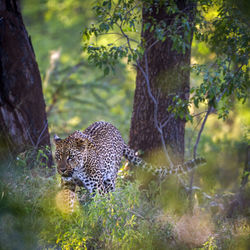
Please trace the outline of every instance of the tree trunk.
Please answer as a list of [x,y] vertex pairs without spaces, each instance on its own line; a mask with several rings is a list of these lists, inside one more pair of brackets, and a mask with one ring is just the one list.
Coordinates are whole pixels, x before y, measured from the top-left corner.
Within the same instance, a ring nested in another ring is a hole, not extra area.
[[38,150],[38,148],[48,146],[49,150],[47,156],[46,164],[50,167],[52,163],[52,159],[50,151],[50,139],[48,129],[48,125],[45,110],[45,104],[43,96],[40,74],[31,42],[24,25],[20,9],[20,4],[18,0],[1,0],[0,5],[0,157],[4,157],[8,153],[16,154],[29,149],[33,149]]
[[[192,33],[189,39],[189,47],[184,53],[179,53],[172,48],[173,44],[172,40],[168,36],[164,42],[158,42],[149,49],[148,49],[156,40],[152,35],[152,31],[148,29],[141,33],[142,41],[145,41],[145,48],[147,50],[147,56],[150,84],[152,93],[158,102],[158,110],[157,117],[159,122],[165,121],[169,118],[168,124],[164,127],[163,132],[165,141],[172,160],[175,163],[183,161],[184,155],[184,140],[185,120],[179,118],[169,117],[168,107],[173,103],[172,98],[177,95],[183,99],[189,98],[190,81],[189,80],[190,74],[189,70],[191,51]],[[162,145],[159,131],[156,128],[154,121],[154,106],[152,100],[148,94],[145,79],[140,69],[137,69],[136,86],[131,124],[130,137],[129,145],[136,150],[142,150],[145,154],[146,159],[153,163],[158,164],[166,163],[166,159],[162,149]],[[158,22],[164,22],[167,26],[172,24],[176,17],[174,14],[170,15],[166,13],[166,8],[155,8],[152,2],[151,7],[152,12],[150,14],[149,8],[144,6],[142,15],[143,21],[143,25],[146,23],[152,23],[152,18]],[[191,26],[194,16],[195,4],[186,0],[181,1],[177,1],[178,8],[187,14]],[[184,37],[184,32],[181,22],[177,28],[176,33]],[[145,68],[145,60],[144,56],[140,63]]]

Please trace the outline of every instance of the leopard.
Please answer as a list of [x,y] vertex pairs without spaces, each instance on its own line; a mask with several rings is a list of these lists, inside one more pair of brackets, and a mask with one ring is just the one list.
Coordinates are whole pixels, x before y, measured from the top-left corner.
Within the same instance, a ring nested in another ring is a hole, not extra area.
[[154,167],[137,155],[135,151],[128,146],[123,139],[120,132],[115,126],[108,122],[102,121],[95,122],[83,131],[77,130],[64,139],[62,139],[56,135],[54,137],[54,141],[56,148],[55,153],[55,157],[58,172],[66,183],[73,183],[86,189],[90,195],[94,196],[97,192],[101,194],[108,193],[115,190],[116,181],[123,157],[135,166],[138,166],[145,170],[150,172],[154,175],[158,175],[162,178],[172,174],[177,174],[191,170],[196,166],[204,164],[206,162],[204,158],[199,158],[193,159],[173,167]]

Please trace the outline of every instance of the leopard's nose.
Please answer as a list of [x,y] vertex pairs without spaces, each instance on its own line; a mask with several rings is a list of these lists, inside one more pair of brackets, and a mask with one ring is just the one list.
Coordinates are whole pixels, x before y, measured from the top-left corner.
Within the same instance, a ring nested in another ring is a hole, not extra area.
[[64,173],[67,169],[65,165],[66,164],[62,164],[58,165],[58,172],[60,173]]

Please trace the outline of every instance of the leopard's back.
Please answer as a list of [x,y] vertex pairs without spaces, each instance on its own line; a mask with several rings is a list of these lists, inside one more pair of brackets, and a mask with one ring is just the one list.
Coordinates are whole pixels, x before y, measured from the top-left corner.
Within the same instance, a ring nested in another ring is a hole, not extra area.
[[102,121],[99,121],[94,123],[82,132],[89,136],[94,144],[95,150],[99,157],[101,166],[100,165],[101,169],[107,170],[113,174],[116,174],[119,169],[123,153],[125,143],[120,133],[117,128],[110,123]]

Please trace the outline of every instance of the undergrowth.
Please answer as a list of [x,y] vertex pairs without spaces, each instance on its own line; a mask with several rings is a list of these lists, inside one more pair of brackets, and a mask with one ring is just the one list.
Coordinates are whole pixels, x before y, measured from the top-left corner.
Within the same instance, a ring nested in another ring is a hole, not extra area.
[[[130,181],[119,176],[116,191],[105,196],[96,195],[93,199],[82,198],[72,214],[66,214],[56,201],[57,197],[60,192],[60,178],[57,174],[47,177],[44,173],[44,169],[21,167],[16,163],[1,165],[0,202],[0,249],[127,249],[247,249],[250,234],[248,217],[238,216],[233,219],[228,219],[220,213],[214,213],[200,205],[196,205],[193,214],[187,212],[188,201],[183,188],[178,186],[175,178],[168,180],[168,184],[163,182],[160,186],[158,180],[151,180],[146,186],[138,181]],[[84,190],[79,190],[78,197],[85,196]]]

